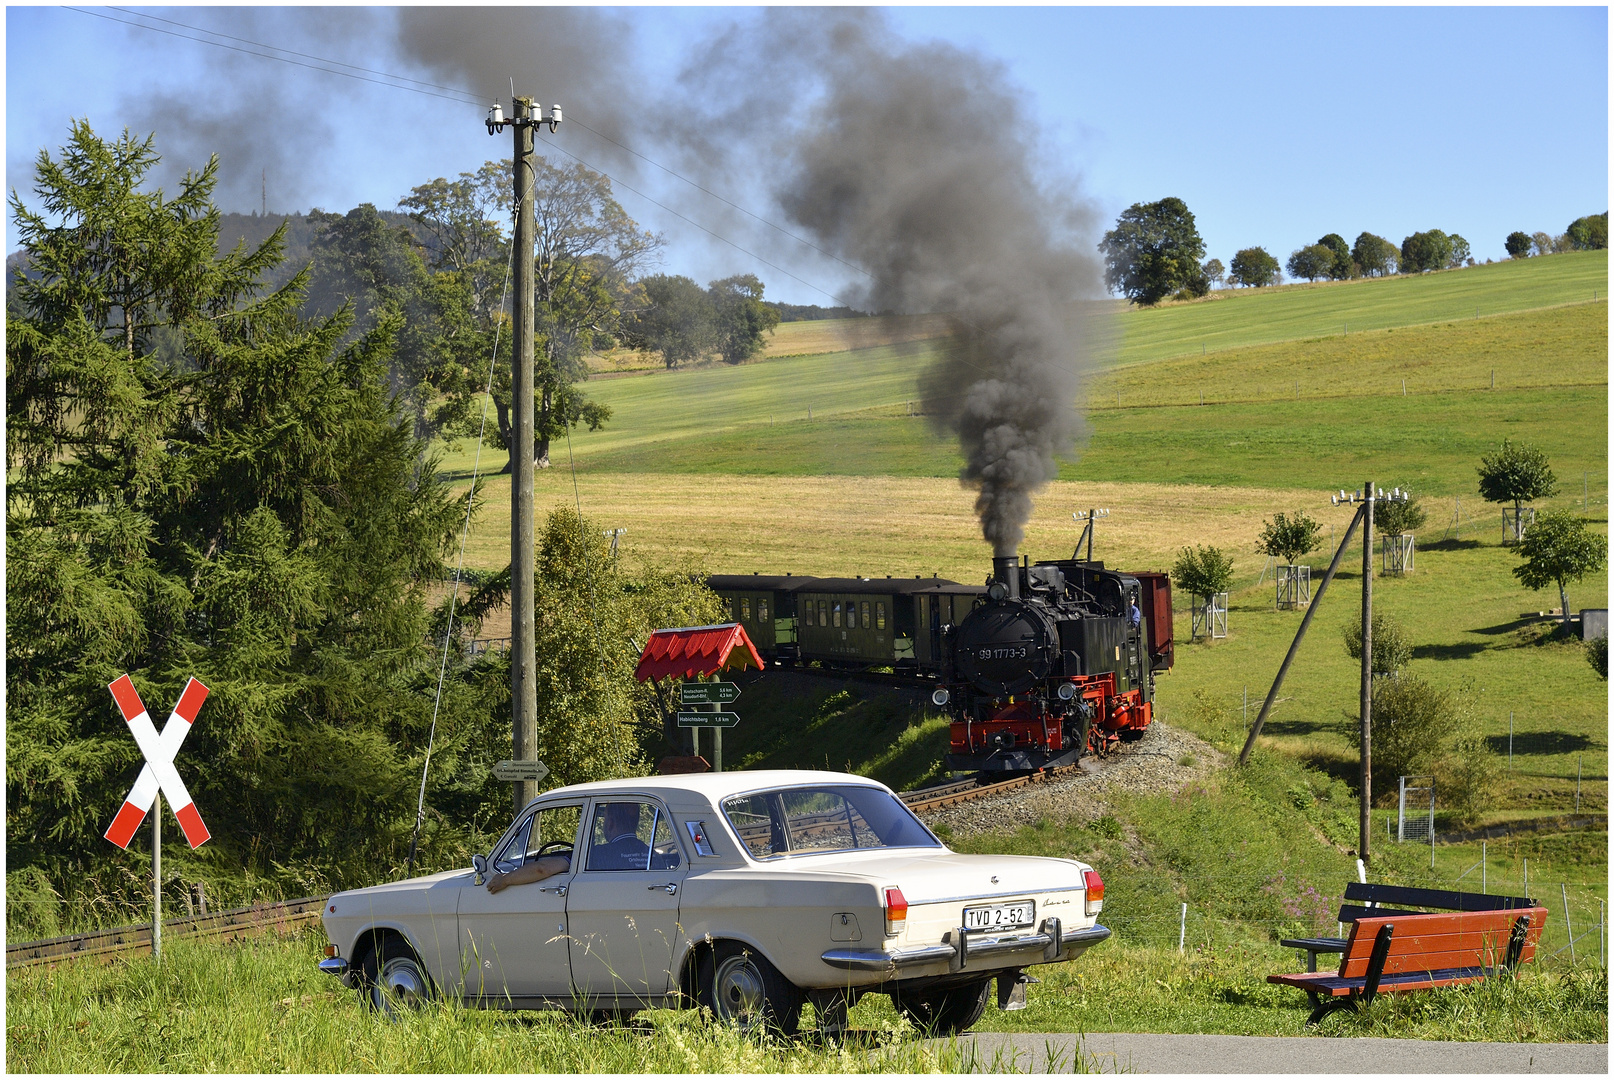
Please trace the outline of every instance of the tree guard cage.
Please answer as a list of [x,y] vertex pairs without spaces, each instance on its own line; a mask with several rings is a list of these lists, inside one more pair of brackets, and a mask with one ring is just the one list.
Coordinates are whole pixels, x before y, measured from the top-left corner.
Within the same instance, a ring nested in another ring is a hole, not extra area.
[[1502,511],[1504,545],[1517,543],[1522,540],[1523,532],[1535,522],[1536,513],[1534,507],[1522,507],[1516,508],[1503,506]]
[[1311,598],[1310,583],[1310,567],[1306,565],[1295,566],[1286,564],[1279,564],[1276,568],[1275,583],[1276,587],[1275,604],[1278,609],[1297,609],[1309,606]]
[[1382,570],[1387,574],[1404,574],[1412,572],[1414,568],[1415,540],[1414,534],[1409,533],[1396,536],[1382,536],[1383,558]]
[[1410,840],[1432,842],[1436,792],[1434,776],[1403,776],[1399,778],[1398,811],[1396,826],[1396,840],[1401,843]]
[[1227,616],[1229,593],[1221,592],[1208,597],[1204,604],[1196,604],[1191,609],[1191,637],[1196,638],[1202,635],[1215,639],[1227,637]]

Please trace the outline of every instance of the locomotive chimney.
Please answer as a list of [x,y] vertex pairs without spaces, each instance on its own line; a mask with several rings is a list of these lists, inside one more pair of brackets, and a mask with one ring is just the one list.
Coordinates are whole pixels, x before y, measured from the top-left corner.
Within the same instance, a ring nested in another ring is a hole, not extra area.
[[1009,599],[1018,598],[1020,594],[1019,583],[1019,558],[1014,552],[1004,555],[995,555],[993,559],[993,579],[1006,585]]

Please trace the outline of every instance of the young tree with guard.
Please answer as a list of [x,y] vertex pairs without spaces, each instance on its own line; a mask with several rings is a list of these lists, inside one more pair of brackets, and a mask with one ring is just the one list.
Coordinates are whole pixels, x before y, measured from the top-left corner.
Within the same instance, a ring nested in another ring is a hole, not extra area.
[[1560,594],[1562,625],[1567,633],[1570,625],[1570,611],[1567,602],[1566,584],[1580,582],[1585,575],[1601,569],[1607,559],[1608,542],[1606,537],[1589,530],[1585,521],[1567,509],[1543,512],[1524,532],[1518,550],[1523,562],[1512,571],[1525,587],[1537,591],[1555,583]]
[[1515,536],[1521,536],[1520,516],[1524,503],[1552,496],[1557,490],[1556,479],[1543,452],[1520,445],[1516,445],[1506,438],[1496,454],[1483,456],[1478,469],[1480,494],[1488,501],[1500,504],[1511,502],[1514,506]]

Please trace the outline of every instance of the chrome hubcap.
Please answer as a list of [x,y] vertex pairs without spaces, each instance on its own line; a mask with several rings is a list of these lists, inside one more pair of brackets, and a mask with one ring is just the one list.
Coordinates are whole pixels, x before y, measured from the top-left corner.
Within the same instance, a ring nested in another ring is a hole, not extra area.
[[734,1020],[743,1026],[760,1021],[765,1000],[765,996],[760,972],[748,957],[742,955],[728,958],[718,967],[715,977],[715,999],[720,1013],[726,1019]]
[[414,960],[404,957],[397,957],[387,962],[380,973],[377,988],[380,1006],[389,1011],[417,1008],[425,1002],[427,995],[424,977]]

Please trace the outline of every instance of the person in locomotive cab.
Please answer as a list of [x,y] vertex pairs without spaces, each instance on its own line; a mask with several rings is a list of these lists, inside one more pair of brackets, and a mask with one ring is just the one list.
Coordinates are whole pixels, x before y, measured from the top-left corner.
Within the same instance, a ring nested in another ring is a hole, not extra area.
[[1137,598],[1134,593],[1129,599],[1129,605],[1127,614],[1129,626],[1134,630],[1138,630],[1141,625],[1141,611],[1138,605]]

